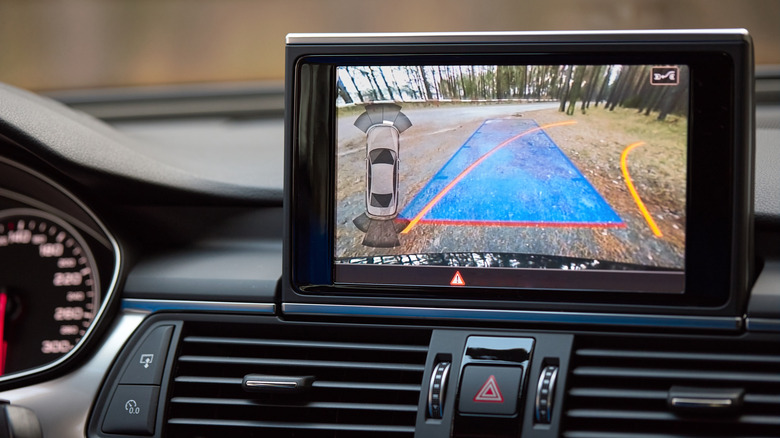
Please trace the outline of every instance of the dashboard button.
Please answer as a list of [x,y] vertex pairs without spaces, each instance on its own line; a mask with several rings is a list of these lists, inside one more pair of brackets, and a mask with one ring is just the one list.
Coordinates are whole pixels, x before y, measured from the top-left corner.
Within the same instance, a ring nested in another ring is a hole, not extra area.
[[473,365],[465,367],[460,389],[459,412],[469,414],[506,415],[514,415],[517,410],[517,401],[523,373],[523,368],[518,366],[482,366]]
[[116,390],[110,403],[101,429],[106,433],[141,435],[150,435],[154,433],[159,394],[159,387],[146,385],[119,385]]
[[128,359],[124,373],[119,383],[124,384],[153,385],[160,385],[167,353],[173,331],[173,326],[161,326],[154,329],[134,351]]

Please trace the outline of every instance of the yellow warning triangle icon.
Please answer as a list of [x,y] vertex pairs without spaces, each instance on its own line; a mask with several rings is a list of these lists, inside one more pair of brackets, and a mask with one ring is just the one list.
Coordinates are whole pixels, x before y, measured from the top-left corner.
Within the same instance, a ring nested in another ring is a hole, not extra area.
[[456,272],[452,279],[450,283],[451,286],[465,286],[465,282],[459,271],[456,271]]

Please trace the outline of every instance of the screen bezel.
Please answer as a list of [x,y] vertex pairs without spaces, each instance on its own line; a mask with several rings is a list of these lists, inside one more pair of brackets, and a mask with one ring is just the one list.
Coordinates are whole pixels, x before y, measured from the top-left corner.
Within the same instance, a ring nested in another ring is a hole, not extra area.
[[[412,300],[430,304],[442,299],[462,300],[465,305],[533,308],[534,304],[555,303],[558,309],[597,305],[626,305],[716,308],[733,307],[746,292],[749,222],[752,200],[749,96],[740,96],[747,83],[748,45],[745,41],[725,42],[667,42],[660,43],[565,43],[533,44],[514,43],[446,44],[349,44],[330,46],[288,46],[289,79],[291,83],[288,128],[288,175],[287,196],[288,224],[285,278],[285,293],[294,300],[306,296],[321,302],[324,297],[344,297],[341,301],[354,302],[356,297]],[[472,288],[334,284],[333,271],[335,164],[335,67],[339,65],[447,65],[645,64],[664,65],[684,64],[690,67],[690,100],[685,281],[685,293],[577,291],[533,288],[506,290],[491,288]]]

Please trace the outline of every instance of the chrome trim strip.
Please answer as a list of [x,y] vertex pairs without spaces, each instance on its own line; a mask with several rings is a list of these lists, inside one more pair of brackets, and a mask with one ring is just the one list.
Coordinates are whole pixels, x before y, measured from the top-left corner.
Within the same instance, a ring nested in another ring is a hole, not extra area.
[[117,321],[109,330],[105,340],[88,362],[71,373],[56,379],[16,389],[0,392],[0,398],[8,400],[13,404],[30,408],[36,413],[42,427],[43,437],[84,438],[86,429],[86,423],[94,402],[113,361],[131,335],[144,319],[144,315],[126,313],[118,316]]
[[[534,410],[534,416],[537,422],[544,424],[550,424],[552,419],[552,415],[554,407],[557,379],[559,368],[558,366],[548,365],[542,369],[538,379],[537,388],[537,392],[535,397]],[[548,402],[544,409],[546,413],[543,418],[541,413],[542,409],[541,403],[543,399],[542,396],[542,391],[545,386],[545,376],[549,369],[552,372],[547,385],[548,393],[544,398]]]
[[167,310],[180,311],[206,311],[229,312],[246,312],[268,314],[275,314],[276,308],[274,303],[231,302],[207,301],[172,300],[156,299],[146,299],[126,298],[122,300],[122,309],[130,312],[151,313]]
[[[448,361],[444,361],[436,364],[431,374],[427,397],[427,409],[429,417],[436,419],[442,419],[444,414],[446,395],[447,390],[449,373],[452,365],[452,363]],[[433,397],[435,384],[440,372],[441,373],[439,382],[438,401],[438,406],[436,412],[434,409]]]
[[[12,380],[17,378],[39,373],[54,368],[66,361],[78,351],[90,337],[96,326],[101,323],[104,314],[115,293],[117,287],[122,260],[120,248],[116,240],[103,223],[85,204],[59,184],[46,176],[32,169],[0,156],[0,162],[21,170],[49,185],[63,194],[70,199],[89,216],[100,228],[109,242],[114,254],[115,261],[113,271],[105,295],[101,300],[100,306],[94,317],[92,322],[78,343],[67,353],[58,359],[43,366],[5,375],[0,377],[0,382]],[[45,210],[51,212],[51,208]],[[89,226],[86,230],[92,229]]]
[[719,409],[731,408],[733,404],[732,400],[727,398],[704,398],[682,397],[673,397],[670,403],[673,407],[682,408],[721,408]]
[[578,324],[664,328],[681,328],[736,331],[742,327],[742,319],[737,317],[724,317],[669,315],[627,314],[512,310],[439,308],[321,304],[295,303],[282,303],[282,313],[289,315],[324,316],[339,316],[350,317],[361,316],[395,318],[471,320],[480,321],[567,324]]
[[671,41],[682,36],[697,40],[710,40],[714,37],[745,37],[749,33],[744,29],[682,29],[678,30],[657,30],[581,31],[540,31],[518,32],[447,32],[367,33],[291,33],[286,36],[286,43],[290,45],[303,44],[370,44],[393,43],[470,43],[493,42],[559,42],[570,41],[576,36],[578,42],[613,41],[621,41],[628,37],[651,37],[655,39],[667,39]]
[[433,371],[432,371],[429,383],[427,398],[427,408],[429,417],[434,418],[438,418],[433,411],[433,391],[437,373],[438,373],[438,369],[442,366],[442,363],[437,363],[434,367]]
[[298,383],[295,381],[284,381],[252,380],[248,380],[245,382],[245,386],[251,388],[260,388],[283,389],[294,389],[298,388]]
[[761,318],[752,318],[748,317],[746,320],[746,327],[748,331],[755,332],[767,332],[780,333],[780,320],[775,319]]

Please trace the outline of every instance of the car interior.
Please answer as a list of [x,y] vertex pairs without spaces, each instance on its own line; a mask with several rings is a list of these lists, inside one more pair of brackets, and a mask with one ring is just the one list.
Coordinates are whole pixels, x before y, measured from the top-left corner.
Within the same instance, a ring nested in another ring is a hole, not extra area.
[[745,29],[683,31],[468,32],[401,33],[292,33],[286,36],[284,81],[36,91],[0,83],[0,437],[552,437],[587,438],[778,437],[780,428],[780,67],[755,64],[757,44]]

